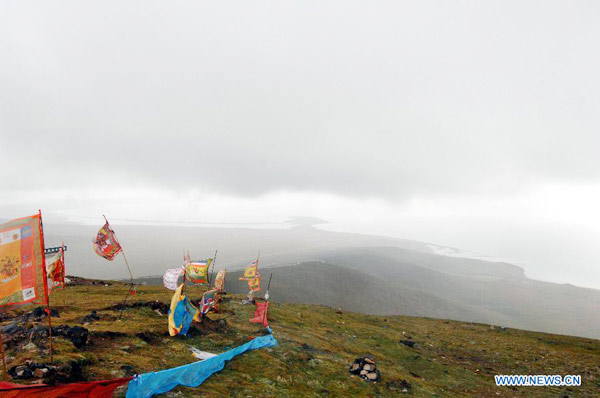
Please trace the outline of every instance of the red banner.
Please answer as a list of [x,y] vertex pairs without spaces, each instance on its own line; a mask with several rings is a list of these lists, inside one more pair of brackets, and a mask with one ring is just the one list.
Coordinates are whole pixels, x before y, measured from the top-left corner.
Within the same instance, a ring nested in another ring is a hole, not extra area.
[[267,302],[255,302],[256,308],[254,315],[254,318],[250,319],[249,321],[253,323],[261,323],[264,327],[268,327],[267,313],[269,304],[268,300]]
[[18,305],[29,303],[37,303],[45,301],[44,276],[44,254],[43,233],[41,225],[41,214],[17,219],[0,225],[0,306]]
[[103,398],[112,397],[115,389],[129,382],[133,378],[125,378],[109,380],[67,384],[54,386],[40,385],[22,385],[5,382],[0,382],[0,397],[5,398],[32,398],[36,397],[53,398]]

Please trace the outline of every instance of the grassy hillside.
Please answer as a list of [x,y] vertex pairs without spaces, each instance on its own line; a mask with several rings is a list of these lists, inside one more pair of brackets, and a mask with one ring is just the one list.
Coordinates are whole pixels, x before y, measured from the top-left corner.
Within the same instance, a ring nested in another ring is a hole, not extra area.
[[[217,270],[225,266],[228,270],[243,269],[257,254],[257,248],[261,249],[260,268],[324,262],[345,269],[309,271],[288,266],[278,271],[277,281],[288,280],[293,289],[277,290],[282,284],[276,284],[273,293],[276,300],[339,306],[363,313],[413,315],[473,322],[491,323],[523,329],[596,338],[600,338],[600,291],[527,279],[523,269],[514,265],[471,258],[440,255],[428,244],[412,241],[365,235],[333,232],[307,228],[276,229],[210,228],[118,225],[119,241],[126,247],[133,274],[137,276],[162,275],[166,268],[180,267],[184,247],[190,249],[192,257],[197,259],[212,256],[218,247]],[[121,258],[108,263],[92,251],[90,241],[99,226],[45,224],[46,244],[52,246],[64,241],[67,246],[66,260],[68,272],[87,277],[102,278],[128,277]],[[321,279],[321,273],[333,276]],[[298,278],[303,280],[302,287],[297,282]]]
[[[598,397],[600,378],[600,341],[493,327],[487,325],[401,316],[371,316],[347,312],[339,314],[332,308],[322,306],[272,303],[269,319],[280,346],[244,354],[226,365],[225,369],[196,389],[179,388],[166,396],[241,397],[397,397],[409,382],[406,395],[418,397]],[[222,315],[211,314],[210,319],[191,338],[172,338],[167,335],[167,318],[146,307],[132,308],[125,311],[122,320],[116,320],[120,312],[108,308],[120,302],[126,293],[126,287],[118,285],[71,286],[51,296],[53,307],[60,311],[60,318],[52,318],[53,325],[81,325],[82,318],[93,310],[106,319],[96,321],[84,326],[91,331],[91,342],[80,350],[61,337],[55,339],[55,362],[72,366],[74,362],[83,365],[82,377],[89,380],[119,377],[132,372],[139,373],[172,367],[195,361],[188,346],[217,353],[248,341],[248,337],[262,333],[262,327],[248,322],[253,312],[253,306],[239,304],[241,296],[228,296]],[[583,386],[569,388],[520,388],[494,387],[493,374],[581,374]],[[47,349],[39,342],[33,347],[25,341],[8,348],[9,367],[31,360],[48,362]],[[380,382],[372,384],[349,374],[348,367],[355,357],[372,354],[383,376]],[[131,302],[170,301],[170,292],[159,286],[141,286]],[[418,344],[412,348],[398,342],[409,337]],[[202,288],[190,288],[191,297],[200,297]],[[10,323],[11,317],[3,317],[3,325]],[[19,311],[32,310],[28,306]]]

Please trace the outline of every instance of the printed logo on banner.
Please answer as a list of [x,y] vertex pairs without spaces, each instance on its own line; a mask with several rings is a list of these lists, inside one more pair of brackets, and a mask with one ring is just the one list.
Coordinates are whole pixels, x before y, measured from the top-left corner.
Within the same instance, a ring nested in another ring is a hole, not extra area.
[[28,300],[35,298],[35,292],[34,288],[30,288],[22,290],[23,298],[25,301]]
[[[21,239],[21,229],[13,229],[15,230],[6,231],[0,234],[0,245],[12,243],[12,242],[17,241]],[[28,230],[31,231],[31,228]]]

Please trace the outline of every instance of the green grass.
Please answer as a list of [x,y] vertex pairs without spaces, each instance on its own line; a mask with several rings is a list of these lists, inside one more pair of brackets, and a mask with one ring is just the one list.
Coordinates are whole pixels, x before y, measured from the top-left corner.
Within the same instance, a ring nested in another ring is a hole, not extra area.
[[[198,388],[177,388],[185,397],[395,397],[403,394],[396,387],[402,379],[412,384],[407,396],[421,397],[600,397],[600,341],[596,340],[492,327],[488,325],[400,316],[369,316],[356,313],[336,314],[332,307],[271,303],[269,318],[279,347],[249,352],[228,363],[223,371],[214,375]],[[56,364],[77,360],[84,365],[84,374],[90,381],[125,376],[121,366],[130,364],[137,373],[161,370],[195,361],[188,346],[217,353],[242,344],[262,330],[260,326],[248,322],[254,307],[240,304],[241,296],[229,296],[223,306],[223,315],[211,314],[212,319],[225,318],[230,328],[224,333],[213,332],[189,338],[173,338],[166,335],[168,319],[146,308],[131,309],[124,312],[121,321],[97,321],[86,326],[92,334],[90,345],[82,350],[75,349],[70,342],[59,338],[54,339]],[[118,312],[103,309],[122,301],[127,288],[121,285],[68,287],[50,297],[52,306],[59,309],[62,318],[52,318],[53,325],[78,325],[82,317],[94,309],[99,313],[118,317]],[[494,374],[582,374],[582,386],[566,388],[542,387],[495,387]],[[348,367],[355,358],[366,354],[373,355],[382,375],[381,382],[372,384],[349,374]],[[130,301],[170,301],[171,292],[161,287],[139,287],[137,294]],[[9,367],[22,363],[27,359],[48,362],[47,351],[8,350]],[[419,345],[413,349],[397,342],[409,335]],[[135,335],[139,332],[155,333],[150,345]],[[120,338],[100,337],[107,331],[124,333]],[[191,288],[191,297],[201,296],[202,288]]]

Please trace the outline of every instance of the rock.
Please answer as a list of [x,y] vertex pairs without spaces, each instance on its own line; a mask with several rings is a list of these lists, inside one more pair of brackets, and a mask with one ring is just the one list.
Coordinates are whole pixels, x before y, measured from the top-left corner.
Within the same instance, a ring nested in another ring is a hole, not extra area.
[[42,378],[46,374],[48,370],[47,369],[37,368],[39,369],[35,369],[33,373],[34,377],[38,378]]
[[411,348],[415,348],[414,347],[416,343],[414,341],[410,340],[403,340],[405,339],[401,340],[400,339],[399,343],[403,344]]
[[24,329],[15,322],[13,323],[8,325],[3,328],[2,329],[2,333],[10,335],[22,330]]
[[387,389],[393,391],[400,391],[405,393],[409,391],[411,388],[411,384],[407,381],[403,379],[399,379],[401,380],[394,380],[387,383],[386,386]]
[[73,344],[76,348],[80,349],[87,344],[89,336],[89,331],[85,328],[77,326],[67,329],[66,333],[66,337],[71,340]]
[[24,350],[33,351],[31,350],[36,350],[38,347],[33,343],[31,342],[22,347]]
[[372,357],[363,357],[361,358],[356,358],[350,367],[349,372],[353,374],[357,375],[366,380],[372,382],[377,382],[380,378],[380,372],[377,368]]
[[[47,308],[41,307],[36,307],[36,308],[26,315],[26,320],[34,319],[35,320],[39,320],[44,317],[47,316],[46,309]],[[50,311],[52,317],[60,317],[59,314],[58,310],[53,308]]]
[[16,366],[9,369],[8,372],[14,379],[27,379],[32,378],[33,374],[33,373],[29,368],[27,365],[18,365],[20,366]]
[[87,323],[91,323],[97,320],[98,320],[102,319],[98,315],[96,310],[92,310],[90,314],[86,315],[82,320],[81,323],[85,324]]

